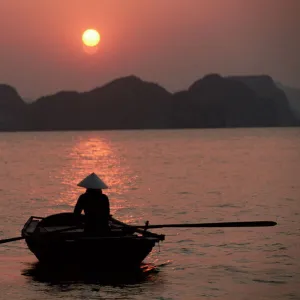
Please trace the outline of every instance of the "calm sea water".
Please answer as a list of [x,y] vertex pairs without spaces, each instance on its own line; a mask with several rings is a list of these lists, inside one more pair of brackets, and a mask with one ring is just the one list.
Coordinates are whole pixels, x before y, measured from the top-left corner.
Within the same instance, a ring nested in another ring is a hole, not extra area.
[[44,216],[64,211],[71,211],[82,190],[76,186],[81,179],[93,171],[99,174],[111,187],[107,192],[111,200],[111,209],[115,218],[134,224],[140,224],[147,220],[152,224],[163,223],[263,220],[276,220],[279,226],[264,228],[190,229],[160,229],[155,232],[166,234],[166,240],[153,250],[147,261],[151,270],[140,277],[130,280],[130,274],[115,282],[97,280],[87,281],[79,277],[71,278],[57,274],[32,275],[37,273],[36,259],[21,241],[0,245],[0,299],[165,299],[255,299],[300,299],[300,128],[277,129],[254,129],[131,131],[23,133],[0,133],[0,238],[18,236],[25,221],[32,215]]

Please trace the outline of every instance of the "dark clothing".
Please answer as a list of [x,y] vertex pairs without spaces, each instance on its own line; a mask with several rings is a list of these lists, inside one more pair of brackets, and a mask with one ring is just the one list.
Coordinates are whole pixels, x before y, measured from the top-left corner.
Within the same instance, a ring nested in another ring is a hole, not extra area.
[[75,207],[74,212],[76,215],[80,215],[82,211],[84,211],[85,217],[85,232],[92,233],[107,233],[109,230],[110,206],[108,197],[104,194],[102,194],[101,190],[88,190],[80,196]]

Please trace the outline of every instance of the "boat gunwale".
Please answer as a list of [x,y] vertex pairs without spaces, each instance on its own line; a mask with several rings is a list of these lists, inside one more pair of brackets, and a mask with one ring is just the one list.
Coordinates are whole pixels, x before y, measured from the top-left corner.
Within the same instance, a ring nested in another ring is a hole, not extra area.
[[[165,235],[153,233],[144,229],[135,228],[132,226],[115,219],[115,218],[111,217],[111,221],[113,225],[121,226],[113,229],[118,230],[123,231],[121,230],[127,228],[133,230],[132,234],[128,235],[118,236],[87,236],[75,237],[75,239],[72,237],[68,238],[71,240],[78,240],[87,239],[85,240],[91,239],[89,240],[95,239],[93,240],[100,239],[98,240],[105,239],[124,239],[122,238],[131,239],[141,239],[153,240],[156,242],[162,241],[165,239]],[[26,239],[40,239],[50,235],[55,234],[55,231],[49,231],[44,227],[47,231],[42,233],[40,232],[36,232],[40,222],[46,218],[44,217],[31,216],[24,225],[23,229],[21,231],[22,236]],[[28,233],[28,228],[33,221],[38,221],[33,231]],[[72,233],[71,230],[75,230],[76,226],[67,226],[65,233]],[[142,236],[135,235],[134,232],[141,234]],[[77,233],[83,233],[82,231]]]

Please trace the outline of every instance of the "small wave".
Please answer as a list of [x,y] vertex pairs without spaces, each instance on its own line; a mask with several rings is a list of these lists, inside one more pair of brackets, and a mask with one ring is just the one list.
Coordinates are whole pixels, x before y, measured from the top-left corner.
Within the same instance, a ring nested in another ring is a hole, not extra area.
[[282,296],[287,298],[285,299],[298,300],[299,300],[299,295],[295,293],[289,293]]
[[281,243],[275,243],[271,244],[271,246],[283,246],[283,244]]
[[215,207],[222,208],[230,207],[231,208],[240,208],[241,206],[236,205],[229,203],[223,203],[225,204],[220,204],[215,206]]
[[270,258],[291,258],[291,256],[284,254],[273,254],[275,255],[271,255]]
[[220,269],[224,270],[228,272],[237,273],[244,273],[246,274],[250,272],[248,271],[243,269],[228,265],[214,265],[216,266],[212,266],[211,269],[218,269],[216,270]]
[[226,268],[223,268],[227,271],[237,273],[249,273],[248,271],[244,270],[241,269],[236,267],[230,266],[223,266]]
[[287,247],[283,246],[279,248],[277,249],[279,250],[287,250]]
[[195,242],[193,240],[189,239],[185,239],[183,240],[179,240],[178,243],[186,243],[189,242],[187,243]]
[[211,190],[213,191],[208,191],[207,194],[215,194],[219,195],[223,194],[219,191]]
[[218,230],[211,231],[209,234],[209,235],[220,234],[224,234],[224,230],[220,229],[216,229]]
[[178,192],[177,194],[182,195],[193,195],[193,193],[185,191],[180,191],[182,192]]
[[291,198],[285,198],[286,201],[295,201],[295,199]]
[[273,280],[269,280],[257,279],[253,279],[254,282],[264,283],[277,284],[286,284],[286,283],[285,281]]
[[240,248],[242,246],[247,246],[252,244],[248,242],[245,243],[228,243],[220,244],[219,247],[230,248]]
[[171,260],[166,260],[168,261],[158,264],[157,265],[158,268],[164,267],[173,263],[172,262]]
[[181,248],[181,252],[185,254],[190,254],[194,252],[190,249],[188,248]]

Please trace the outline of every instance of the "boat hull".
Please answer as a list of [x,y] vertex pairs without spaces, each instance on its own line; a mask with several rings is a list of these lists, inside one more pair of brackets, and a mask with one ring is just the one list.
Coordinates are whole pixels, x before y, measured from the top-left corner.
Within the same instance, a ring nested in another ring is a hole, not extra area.
[[81,224],[75,223],[79,220],[75,219],[73,213],[61,213],[44,218],[31,216],[22,229],[22,234],[30,251],[34,254],[41,263],[59,264],[59,265],[67,263],[101,267],[135,267],[139,266],[152,250],[156,243],[164,239],[164,236],[155,234],[144,230],[133,228],[117,220],[112,218],[110,222],[110,230],[105,233],[100,233],[92,235],[83,231]]
[[140,237],[132,238],[133,237],[125,238],[117,238],[106,237],[100,238],[86,237],[88,238],[72,239],[64,239],[48,240],[29,238],[26,239],[27,246],[40,262],[47,263],[76,263],[91,264],[106,267],[130,266],[134,267],[139,266],[142,262],[152,250],[155,245],[155,241],[151,239],[139,238]]

